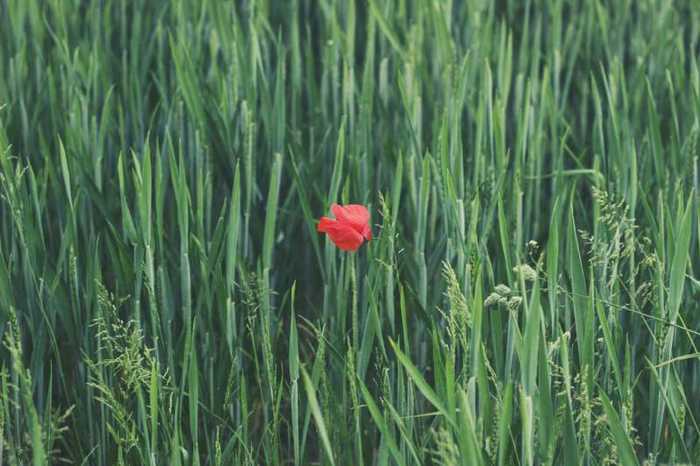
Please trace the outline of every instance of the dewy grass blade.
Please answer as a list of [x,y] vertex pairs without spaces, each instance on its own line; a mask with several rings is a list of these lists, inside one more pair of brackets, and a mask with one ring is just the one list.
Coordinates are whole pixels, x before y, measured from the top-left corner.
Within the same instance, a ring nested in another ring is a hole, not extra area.
[[334,457],[331,445],[326,428],[325,422],[317,399],[315,389],[313,383],[310,378],[305,369],[301,367],[301,373],[308,399],[310,409],[317,427],[322,444],[329,461],[331,465],[335,465]]
[[686,268],[689,261],[689,251],[692,228],[692,223],[693,195],[688,198],[684,212],[679,208],[679,216],[676,231],[677,236],[674,242],[674,251],[673,258],[670,265],[669,282],[670,286],[668,299],[669,315],[669,319],[671,323],[675,323],[677,319],[682,299],[685,282]]
[[379,409],[367,388],[361,380],[358,380],[360,389],[368,410],[383,438],[387,444],[390,452],[397,464],[401,466],[406,465],[391,431],[388,426],[384,417],[381,413]]
[[262,256],[263,270],[267,271],[272,267],[272,255],[275,238],[275,231],[278,212],[280,183],[282,168],[282,157],[280,153],[276,154],[271,173],[265,216],[265,223],[263,235],[263,243]]
[[451,425],[456,425],[454,419],[447,410],[443,403],[430,385],[425,380],[418,369],[398,347],[393,341],[389,341],[396,354],[400,363],[403,365],[407,373],[413,382],[426,398]]
[[629,438],[623,428],[618,414],[613,407],[610,401],[604,393],[600,393],[601,402],[604,409],[608,425],[620,455],[621,464],[625,466],[640,466]]

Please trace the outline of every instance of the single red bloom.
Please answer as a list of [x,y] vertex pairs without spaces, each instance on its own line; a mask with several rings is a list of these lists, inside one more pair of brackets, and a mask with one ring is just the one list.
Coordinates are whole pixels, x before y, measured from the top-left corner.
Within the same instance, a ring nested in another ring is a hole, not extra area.
[[371,228],[369,224],[370,214],[367,208],[361,205],[351,204],[343,206],[336,204],[332,204],[331,211],[336,218],[321,217],[317,227],[317,231],[327,234],[333,243],[342,250],[348,251],[356,251],[365,240],[372,240],[372,235]]

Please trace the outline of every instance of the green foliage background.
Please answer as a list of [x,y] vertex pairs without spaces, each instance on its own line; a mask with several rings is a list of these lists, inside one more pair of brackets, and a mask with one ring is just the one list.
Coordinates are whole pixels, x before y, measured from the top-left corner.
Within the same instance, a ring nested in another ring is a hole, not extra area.
[[[297,464],[350,465],[591,465],[671,462],[700,463],[700,267],[698,146],[700,103],[700,4],[694,1],[441,0],[0,0],[0,425],[0,464],[267,465]],[[371,209],[375,239],[355,254],[341,253],[314,226],[333,202],[367,204]]]

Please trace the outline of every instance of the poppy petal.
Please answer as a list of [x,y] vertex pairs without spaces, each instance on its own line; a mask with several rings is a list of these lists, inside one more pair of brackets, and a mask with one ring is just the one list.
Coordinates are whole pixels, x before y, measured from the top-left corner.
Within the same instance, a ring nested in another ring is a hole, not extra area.
[[342,221],[360,225],[369,222],[370,214],[367,208],[361,205],[355,204],[350,204],[342,206],[337,204],[332,204],[331,209],[332,212],[339,221]]
[[329,218],[324,216],[320,220],[317,226],[317,231],[320,232],[327,232],[328,228],[333,224],[337,223],[336,220],[332,219]]
[[371,240],[372,238],[372,232],[371,228],[368,223],[363,229],[361,233],[363,237],[367,240]]
[[342,250],[349,251],[347,250],[354,251],[358,249],[364,240],[361,234],[347,224],[342,223],[335,220],[322,217],[317,229],[322,232],[327,233],[332,242]]
[[361,205],[356,204],[352,204],[341,206],[337,204],[332,204],[331,209],[336,218],[339,222],[346,223],[350,225],[367,240],[372,239],[371,229],[369,225],[370,214],[367,208]]

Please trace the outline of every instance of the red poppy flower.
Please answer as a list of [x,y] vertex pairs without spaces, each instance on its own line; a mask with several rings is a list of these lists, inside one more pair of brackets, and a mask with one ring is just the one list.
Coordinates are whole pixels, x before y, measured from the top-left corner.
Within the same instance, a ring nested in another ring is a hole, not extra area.
[[321,217],[320,221],[317,227],[317,231],[327,234],[333,243],[342,250],[349,251],[356,251],[364,241],[372,239],[372,235],[371,228],[369,224],[370,214],[367,208],[361,205],[351,204],[343,206],[336,204],[332,204],[331,210],[336,219]]

